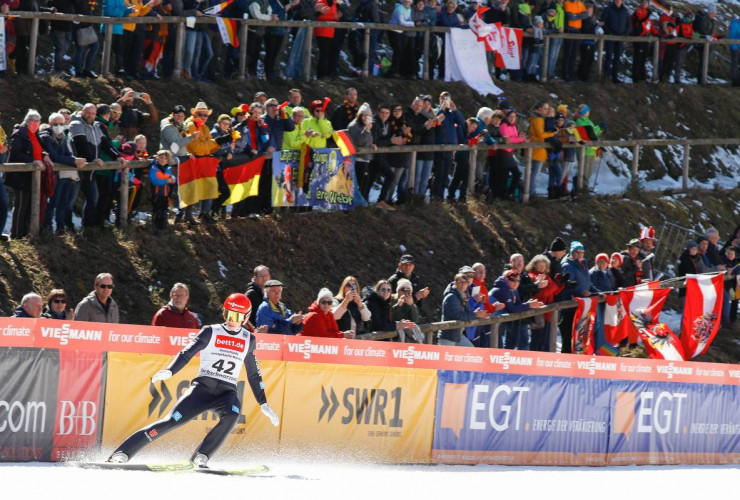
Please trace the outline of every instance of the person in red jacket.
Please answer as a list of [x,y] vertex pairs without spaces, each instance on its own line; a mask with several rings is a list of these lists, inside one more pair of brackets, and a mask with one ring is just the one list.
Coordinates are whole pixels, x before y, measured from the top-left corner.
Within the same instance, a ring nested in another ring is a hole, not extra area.
[[296,334],[302,336],[324,337],[335,338],[346,338],[351,339],[355,338],[355,331],[349,330],[344,332],[340,331],[332,311],[333,301],[333,294],[328,288],[322,288],[319,292],[316,301],[309,308],[309,313],[305,316],[303,332]]
[[[674,72],[674,83],[678,84],[682,84],[682,73],[686,58],[687,53],[690,45],[684,41],[677,44]],[[694,38],[694,31],[693,27],[694,17],[693,13],[687,12],[677,24],[678,36],[679,38],[692,39]]]
[[[319,55],[317,69],[317,79],[325,79],[330,77],[332,72],[332,66],[336,64],[332,62],[331,58],[333,50],[335,32],[335,28],[315,28],[314,33],[319,49]],[[336,22],[341,18],[342,14],[338,9],[337,0],[317,0],[315,4],[315,9],[318,15],[316,20],[323,22]]]
[[[472,283],[471,291],[476,292],[476,297],[480,299],[481,309],[490,314],[497,312],[504,309],[505,305],[500,302],[491,303],[488,293],[489,291],[485,283],[486,275],[486,268],[484,264],[480,263],[476,263],[471,267],[475,272]],[[490,325],[477,326],[472,340],[473,346],[486,348],[490,347]],[[479,287],[473,290],[472,287]]]
[[[559,281],[550,276],[550,260],[545,254],[539,254],[532,258],[525,268],[529,275],[532,281],[536,283],[544,280],[547,284],[544,288],[540,288],[534,298],[538,300],[545,305],[554,302],[555,298],[564,288]],[[535,317],[535,322],[530,325],[531,334],[530,343],[530,351],[536,351],[545,352],[549,351],[549,339],[548,335],[551,318],[551,314],[547,313],[544,315]]]
[[201,329],[202,323],[196,314],[189,310],[187,307],[189,300],[189,290],[188,286],[182,283],[177,283],[173,285],[170,294],[170,302],[155,313],[152,322],[152,326],[162,326],[176,328]]

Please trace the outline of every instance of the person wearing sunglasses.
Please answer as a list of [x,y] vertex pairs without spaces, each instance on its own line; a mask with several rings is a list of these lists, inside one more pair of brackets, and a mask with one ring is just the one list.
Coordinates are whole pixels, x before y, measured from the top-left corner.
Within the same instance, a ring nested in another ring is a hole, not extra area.
[[327,288],[322,288],[319,292],[316,300],[309,307],[309,311],[305,318],[303,331],[297,334],[297,336],[304,336],[355,339],[355,331],[352,330],[340,331],[332,310],[334,303],[332,292]]
[[113,276],[108,273],[102,273],[97,275],[94,281],[94,290],[83,299],[76,307],[74,313],[74,321],[82,321],[106,323],[119,323],[119,308],[112,296],[114,287]]
[[66,292],[62,289],[54,289],[47,295],[47,303],[41,314],[42,318],[62,320],[68,319],[71,315],[67,308],[67,297]]
[[122,443],[107,460],[112,463],[125,463],[149,443],[182,426],[205,411],[211,411],[217,414],[220,420],[208,433],[191,457],[191,463],[200,468],[207,468],[209,459],[216,453],[228,436],[240,417],[242,404],[237,387],[241,370],[244,365],[252,392],[263,413],[277,427],[281,419],[268,405],[261,373],[255,356],[256,340],[254,333],[265,333],[268,328],[258,328],[254,332],[246,328],[252,307],[249,297],[240,293],[233,293],[225,300],[222,311],[223,323],[204,326],[190,344],[177,354],[166,368],[157,372],[152,378],[152,384],[169,379],[185,367],[196,354],[200,353],[198,376],[191,381],[190,387],[178,401],[165,418],[135,432]]
[[371,313],[370,326],[370,331],[391,331],[396,330],[399,334],[399,338],[404,339],[403,329],[412,329],[416,325],[412,321],[404,320],[395,321],[393,318],[392,303],[392,299],[393,289],[391,283],[387,280],[380,280],[375,285],[372,290],[367,293],[362,301]]

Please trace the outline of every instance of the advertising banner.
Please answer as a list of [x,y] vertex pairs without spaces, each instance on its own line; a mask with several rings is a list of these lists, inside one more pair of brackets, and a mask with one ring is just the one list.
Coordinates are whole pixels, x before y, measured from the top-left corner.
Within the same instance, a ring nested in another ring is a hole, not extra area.
[[[151,385],[150,377],[165,367],[171,360],[170,356],[126,353],[110,353],[108,359],[104,424],[102,443],[105,451],[110,452],[132,433],[148,424],[167,417],[177,401],[190,386],[190,381],[197,375],[199,359],[192,360],[185,368],[168,380]],[[274,427],[262,414],[246,379],[246,372],[242,369],[238,386],[238,392],[242,405],[240,417],[230,436],[218,454],[223,457],[231,455],[236,457],[241,453],[248,453],[261,446],[273,450],[278,443],[279,427]],[[148,454],[165,453],[177,459],[187,459],[206,435],[218,422],[217,415],[207,412],[161,439],[154,442],[142,452]],[[282,362],[260,361],[268,401],[279,415],[283,398],[284,376],[284,366]]]
[[59,365],[58,351],[23,348],[0,348],[0,461],[50,461],[53,440],[55,411],[57,406],[57,396]]
[[439,371],[439,378],[432,459],[441,463],[465,463],[589,465],[605,465],[609,426],[609,381],[573,378],[528,376],[452,371]]
[[335,454],[362,455],[376,461],[386,461],[408,463],[423,463],[429,461],[433,427],[434,403],[437,375],[434,370],[404,369],[385,367],[330,365],[287,362],[281,444],[297,448]]
[[57,404],[51,457],[52,461],[65,461],[78,459],[87,451],[97,446],[102,430],[102,426],[104,362],[104,355],[99,352],[66,351],[59,351],[59,378]]
[[299,180],[299,171],[301,155],[301,150],[285,150],[274,153],[273,160],[272,201],[272,207],[304,206],[308,206],[308,198]]
[[37,320],[26,318],[17,318],[10,317],[6,318],[0,318],[0,343],[0,347],[33,347],[34,334],[36,326]]
[[354,158],[350,156],[343,156],[340,149],[313,149],[313,166],[309,182],[309,202],[310,206],[336,210],[351,210],[354,205]]
[[735,463],[740,456],[740,394],[737,387],[715,386],[700,384],[670,384],[634,381],[611,381],[611,424],[607,463],[617,465],[640,464],[717,463]]

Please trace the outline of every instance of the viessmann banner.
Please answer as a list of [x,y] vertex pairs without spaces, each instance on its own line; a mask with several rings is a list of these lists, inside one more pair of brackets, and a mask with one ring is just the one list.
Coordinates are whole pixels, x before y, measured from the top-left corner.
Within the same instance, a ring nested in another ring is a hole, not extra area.
[[[136,430],[169,416],[178,399],[189,389],[191,380],[197,376],[198,360],[194,359],[182,370],[166,381],[151,384],[151,376],[171,362],[171,356],[127,353],[110,353],[108,357],[107,383],[105,407],[105,419],[102,438],[102,445],[105,452],[112,451]],[[222,457],[237,456],[248,449],[252,452],[261,445],[267,450],[273,450],[278,443],[279,429],[275,427],[263,416],[246,379],[246,372],[242,369],[237,389],[242,403],[239,420],[219,453]],[[202,440],[206,433],[218,423],[218,416],[211,412],[205,412],[186,425],[155,441],[142,452],[142,456],[165,451],[186,459]],[[272,361],[260,361],[268,402],[279,412],[283,398],[284,376],[284,363]],[[183,456],[183,449],[190,450]]]

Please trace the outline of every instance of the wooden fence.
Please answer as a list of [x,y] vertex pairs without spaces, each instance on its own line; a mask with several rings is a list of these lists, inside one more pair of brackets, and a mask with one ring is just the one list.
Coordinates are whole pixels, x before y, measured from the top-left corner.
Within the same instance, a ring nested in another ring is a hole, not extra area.
[[[315,28],[327,27],[344,29],[363,30],[364,34],[363,43],[364,53],[369,54],[371,30],[389,30],[423,32],[423,79],[430,79],[429,63],[431,33],[445,33],[451,30],[446,27],[407,27],[382,23],[295,21],[269,21],[236,19],[240,26],[238,37],[240,41],[239,53],[238,78],[244,81],[247,67],[247,47],[249,32],[248,28],[269,27],[306,28],[306,38],[303,59],[302,77],[306,82],[311,79],[311,53]],[[113,24],[176,24],[176,42],[173,78],[180,78],[182,71],[183,50],[187,17],[163,17],[160,21],[152,17],[135,17],[115,18],[100,16],[87,16],[72,14],[13,11],[8,16],[32,20],[28,64],[27,72],[31,75],[35,74],[35,62],[38,44],[39,20],[97,23],[105,25],[101,74],[105,77],[110,75]],[[550,40],[555,38],[585,40],[596,40],[597,72],[600,79],[603,74],[604,41],[638,42],[651,44],[653,48],[653,69],[652,80],[657,83],[660,37],[645,37],[559,33],[545,35],[545,41],[541,67],[541,81],[546,82]],[[704,38],[691,39],[673,38],[675,42],[700,45],[703,51],[702,66],[702,82],[707,83],[710,48],[714,45],[740,44],[740,40],[723,39],[710,41]],[[216,17],[213,16],[194,17],[196,23],[216,24]],[[363,77],[370,76],[369,58],[366,58],[362,70]],[[532,36],[525,32],[524,37]]]
[[[691,148],[701,146],[740,145],[740,137],[721,139],[660,139],[600,141],[583,144],[565,144],[564,148],[579,148],[578,174],[580,186],[584,186],[584,160],[586,147],[632,147],[633,155],[631,170],[633,183],[637,178],[640,152],[642,147],[680,146],[684,149],[682,184],[684,190],[689,189],[689,168]],[[414,146],[396,146],[376,148],[358,148],[356,153],[380,154],[385,153],[392,154],[411,153],[408,190],[413,191],[414,185],[416,156],[418,152],[471,151],[491,149],[495,146],[481,145],[472,146],[460,145],[418,145]],[[39,162],[30,164],[0,164],[0,172],[32,172],[32,191],[30,232],[32,236],[37,236],[40,228],[39,222],[41,175],[44,166]],[[120,227],[125,230],[127,223],[128,189],[129,169],[149,167],[150,162],[142,161],[131,161],[123,168],[120,177]],[[526,150],[524,167],[525,175],[523,198],[524,203],[529,201],[529,189],[531,184],[532,150],[538,148],[553,148],[550,143],[521,143],[500,145],[502,147]],[[101,166],[94,164],[88,164],[79,171],[121,169],[119,162],[108,162]],[[474,185],[475,168],[470,168],[468,188],[472,193]],[[54,171],[70,171],[76,169],[65,165],[55,164]],[[271,158],[273,153],[267,153],[266,157]]]

